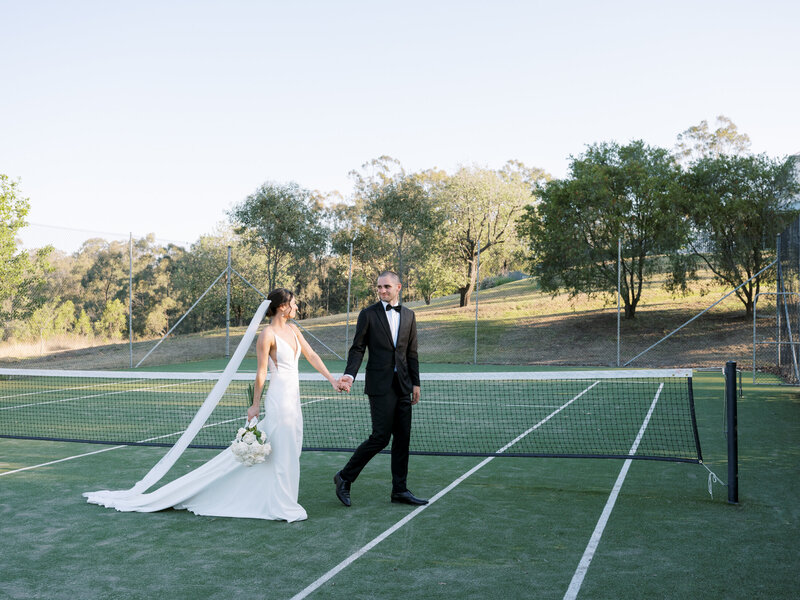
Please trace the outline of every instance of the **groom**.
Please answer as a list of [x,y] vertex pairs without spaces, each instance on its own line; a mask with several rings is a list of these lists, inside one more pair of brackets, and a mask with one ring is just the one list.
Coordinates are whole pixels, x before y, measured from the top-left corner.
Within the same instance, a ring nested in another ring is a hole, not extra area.
[[345,467],[334,476],[337,497],[346,506],[351,506],[350,487],[367,463],[392,440],[391,459],[392,485],[391,501],[415,505],[423,505],[429,502],[414,496],[406,487],[412,412],[412,406],[420,400],[420,381],[417,351],[416,324],[414,312],[398,303],[401,284],[398,274],[385,270],[378,278],[376,287],[381,301],[362,310],[359,315],[353,343],[349,351],[347,365],[340,383],[340,390],[348,392],[362,362],[365,350],[369,350],[366,371],[365,391],[369,398],[373,432],[356,450]]

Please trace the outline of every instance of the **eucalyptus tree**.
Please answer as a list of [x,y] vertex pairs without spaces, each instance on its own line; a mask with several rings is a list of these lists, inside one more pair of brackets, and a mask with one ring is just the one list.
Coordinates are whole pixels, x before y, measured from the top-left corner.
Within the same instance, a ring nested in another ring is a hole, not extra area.
[[0,320],[6,321],[29,316],[36,309],[48,300],[43,294],[45,287],[45,276],[49,269],[47,259],[53,248],[48,246],[29,252],[20,249],[17,238],[18,232],[27,225],[26,218],[30,209],[30,200],[21,196],[18,181],[14,181],[4,174],[0,174]]
[[510,163],[504,170],[495,171],[473,167],[461,167],[437,188],[437,202],[445,213],[444,234],[441,240],[441,251],[453,261],[457,273],[458,289],[460,296],[460,306],[466,306],[470,301],[477,282],[478,255],[487,259],[487,253],[511,252],[517,240],[517,223],[524,211],[534,200],[528,173],[519,168],[519,164]]
[[737,125],[731,119],[721,114],[716,120],[716,129],[711,131],[707,120],[702,120],[699,124],[690,127],[677,136],[676,151],[678,158],[686,165],[702,158],[716,158],[722,155],[736,155],[741,156],[749,154],[751,141],[747,134],[739,132]]
[[683,209],[693,229],[702,234],[689,240],[689,245],[695,257],[711,271],[719,282],[737,289],[736,295],[742,303],[748,316],[752,316],[755,298],[760,290],[762,278],[751,278],[771,262],[774,255],[776,237],[797,215],[795,199],[800,190],[795,174],[795,161],[792,157],[782,160],[772,159],[764,155],[750,156],[723,155],[705,157],[694,162],[681,178],[684,194]]
[[590,145],[581,156],[571,157],[568,177],[537,186],[540,202],[527,208],[521,226],[530,246],[532,266],[544,290],[555,292],[563,289],[573,294],[615,293],[617,289],[618,240],[622,240],[623,253],[621,291],[626,318],[634,318],[646,275],[655,269],[659,258],[665,255],[675,257],[687,238],[687,225],[678,210],[680,193],[677,183],[679,170],[668,151],[636,141],[624,146],[612,142]]
[[267,286],[270,290],[278,286],[293,287],[296,283],[292,268],[310,257],[319,258],[328,252],[329,232],[324,225],[321,207],[315,201],[313,193],[293,182],[284,184],[273,182],[267,182],[260,186],[256,191],[234,207],[228,214],[235,231],[249,245],[263,254],[266,260]]

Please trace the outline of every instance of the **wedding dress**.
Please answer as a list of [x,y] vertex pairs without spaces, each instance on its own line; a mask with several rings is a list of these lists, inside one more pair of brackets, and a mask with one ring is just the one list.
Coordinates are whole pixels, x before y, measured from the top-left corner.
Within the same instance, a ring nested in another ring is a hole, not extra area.
[[88,501],[121,511],[152,512],[169,508],[186,509],[198,515],[283,520],[290,522],[307,519],[307,513],[298,502],[299,478],[299,458],[302,446],[303,424],[299,393],[298,361],[301,351],[299,341],[295,335],[296,350],[292,349],[288,342],[275,334],[277,364],[269,357],[269,385],[266,393],[264,418],[257,426],[267,434],[272,450],[264,462],[248,467],[237,461],[229,448],[198,468],[152,492],[121,496],[114,492],[101,491],[85,493]]

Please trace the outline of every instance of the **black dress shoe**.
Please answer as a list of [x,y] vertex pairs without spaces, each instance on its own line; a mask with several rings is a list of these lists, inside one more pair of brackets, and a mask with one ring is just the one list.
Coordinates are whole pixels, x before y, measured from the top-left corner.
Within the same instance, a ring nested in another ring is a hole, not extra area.
[[339,500],[347,507],[351,506],[350,491],[350,482],[344,480],[341,476],[341,472],[337,472],[334,477],[334,482],[336,486],[336,494]]
[[401,503],[413,505],[424,505],[428,504],[428,500],[415,497],[410,491],[406,491],[398,493],[391,493],[391,502],[396,503]]

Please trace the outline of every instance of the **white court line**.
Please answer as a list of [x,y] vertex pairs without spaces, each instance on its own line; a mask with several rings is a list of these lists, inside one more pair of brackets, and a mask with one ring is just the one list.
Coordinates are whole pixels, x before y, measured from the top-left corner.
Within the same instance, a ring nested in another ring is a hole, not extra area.
[[[420,506],[347,558],[341,562],[293,597],[291,600],[302,600],[312,593],[344,569],[432,505],[466,479],[497,457],[492,456],[487,458],[454,481],[430,499],[427,505]],[[498,454],[503,453],[526,436],[537,429],[597,385],[599,381],[595,382],[533,426],[497,451]]]
[[0,477],[11,474],[47,466],[74,459],[92,455],[117,449],[124,448],[126,445],[121,445],[117,446],[109,447],[103,449],[79,455],[76,455],[48,462],[21,468],[0,473]]
[[[78,455],[71,456],[56,460],[0,473],[0,477],[6,475],[29,470],[83,457],[89,456],[113,450],[125,448],[131,446],[131,444],[123,444],[105,448],[95,451]],[[134,444],[141,444],[157,440],[182,434],[184,431],[172,432],[174,433],[165,434],[137,442]],[[241,419],[235,418],[211,424],[207,424],[202,427],[203,429],[226,424]],[[301,403],[304,405],[309,403]]]
[[[36,402],[0,408],[0,410],[9,410],[32,407],[35,407],[72,401],[77,401],[101,397],[117,395],[138,392],[166,393],[161,388],[165,388],[183,385],[187,385],[194,382],[183,381],[179,383],[172,383],[155,386],[114,391],[104,391],[101,393],[51,400],[40,402]],[[194,394],[199,394],[203,392],[188,392]],[[173,389],[168,393],[174,393]],[[76,390],[81,388],[72,388]]]
[[[574,600],[577,596],[581,586],[597,548],[631,464],[633,459],[626,459],[611,492],[588,544],[574,574],[568,589],[564,596],[564,600]],[[663,388],[661,383],[642,425],[628,454],[634,455],[643,436]]]

